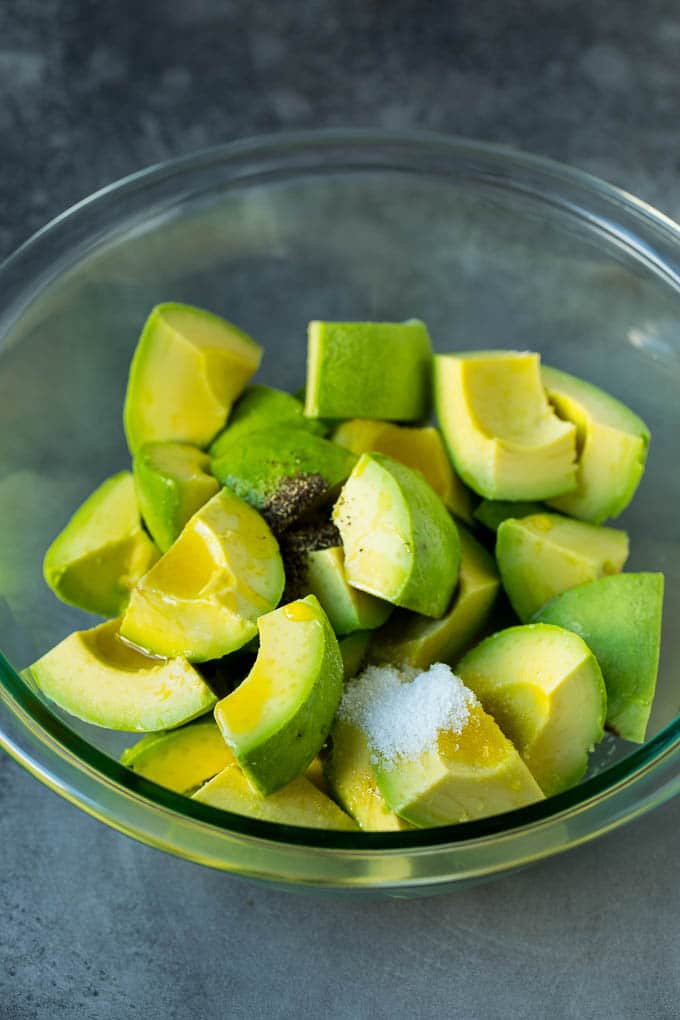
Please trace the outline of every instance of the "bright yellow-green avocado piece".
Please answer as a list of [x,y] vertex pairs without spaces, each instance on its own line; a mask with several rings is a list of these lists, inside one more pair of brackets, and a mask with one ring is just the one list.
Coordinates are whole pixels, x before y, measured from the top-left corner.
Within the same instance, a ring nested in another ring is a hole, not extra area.
[[121,763],[148,779],[177,793],[189,795],[225,768],[235,760],[233,754],[224,741],[215,721],[210,717],[169,732],[161,732],[148,735],[122,753]]
[[383,625],[394,608],[391,604],[353,587],[348,583],[344,566],[344,553],[342,547],[331,547],[308,553],[306,559],[306,577],[308,591],[315,595],[327,614],[332,627],[337,635],[345,635],[357,631],[374,629]]
[[448,508],[461,519],[471,522],[470,494],[453,470],[440,433],[433,426],[415,427],[406,427],[369,419],[354,419],[340,424],[332,436],[333,441],[359,455],[368,452],[376,452],[385,454],[413,469],[420,471]]
[[416,758],[402,757],[385,764],[378,762],[375,772],[380,791],[393,811],[414,825],[423,827],[452,824],[499,814],[542,800],[544,795],[514,746],[504,735],[492,717],[484,712],[480,705],[473,705],[462,732],[441,731],[435,748],[426,751]]
[[360,728],[343,719],[336,719],[331,734],[331,748],[325,767],[325,775],[333,796],[356,821],[364,831],[391,831],[412,829],[411,825],[397,815],[390,809],[378,788],[371,762],[371,753],[367,737]]
[[453,663],[477,636],[489,615],[500,586],[499,575],[492,557],[469,533],[463,526],[458,526],[461,549],[461,560],[458,586],[449,609],[441,618],[436,620],[403,610],[397,610],[392,617],[372,638],[369,658],[375,662],[387,662],[425,669],[435,662]]
[[304,771],[325,742],[342,693],[343,666],[338,644],[327,617],[316,598],[311,595],[281,607],[259,619],[260,645],[256,661],[250,673],[237,689],[219,702],[215,709],[215,718],[223,735],[252,784],[263,794],[268,794],[288,784]]
[[349,451],[300,427],[280,426],[250,433],[244,441],[228,446],[212,463],[212,471],[216,478],[259,511],[277,535],[284,531],[299,518],[332,499],[355,465],[357,457]]
[[528,622],[545,603],[561,592],[605,575],[617,574],[621,571],[628,556],[629,544],[626,532],[570,519],[559,514],[541,513],[518,519],[507,519],[497,529],[496,558],[504,588],[516,613],[522,622]]
[[439,617],[445,613],[457,582],[460,558],[460,545],[456,526],[442,501],[419,473],[382,454],[363,454],[343,488],[333,511],[333,519],[340,532],[345,553],[345,570],[349,584],[385,600],[428,616]]
[[63,710],[91,724],[118,730],[145,732],[172,729],[208,712],[218,699],[195,669],[182,657],[165,660],[145,655],[120,640],[119,621],[114,619],[90,630],[74,632],[30,667],[30,672],[38,687]]
[[210,454],[215,460],[235,444],[242,443],[246,437],[253,433],[279,426],[294,427],[300,428],[318,435],[325,435],[327,430],[322,423],[305,417],[302,402],[293,395],[285,391],[259,384],[247,387],[230,414],[226,427],[211,444]]
[[562,628],[545,624],[530,624],[506,629],[488,637],[466,655],[456,669],[463,681],[476,695],[517,749],[546,796],[555,794],[574,785],[582,778],[587,768],[588,754],[602,737],[607,707],[607,697],[600,667],[591,650],[578,635]]
[[622,738],[637,742],[644,741],[655,692],[660,651],[664,584],[662,573],[624,573],[601,578],[560,593],[539,611],[535,619],[572,630],[583,638],[599,661],[607,691],[607,727]]
[[52,543],[45,556],[43,569],[46,582],[62,601],[103,616],[119,616],[128,604],[130,590],[159,557],[159,552],[144,530],[137,504],[133,476],[128,472],[121,472],[102,483],[80,507],[63,530]]
[[192,517],[177,540],[133,590],[121,627],[122,636],[138,645],[166,658],[182,654],[191,661],[202,661],[221,657],[243,646],[257,634],[257,618],[273,609],[280,599],[284,584],[284,570],[277,542],[262,517],[229,489],[222,489]]
[[145,443],[155,441],[179,441],[205,448],[224,426],[233,403],[259,366],[262,350],[246,333],[215,314],[189,305],[168,303],[156,306],[147,319],[132,360],[124,409],[125,431],[132,455]]
[[607,518],[618,516],[630,502],[643,474],[651,434],[646,424],[625,405],[596,386],[553,368],[542,366],[541,373],[543,384],[558,415],[576,426],[579,452],[575,490],[550,501],[552,506],[571,516],[598,524]]
[[339,647],[343,662],[344,680],[346,681],[356,676],[359,672],[367,656],[372,634],[370,631],[357,631],[339,639]]
[[314,321],[309,323],[305,414],[312,418],[370,418],[400,421],[417,421],[428,417],[430,408],[431,367],[432,359],[430,339],[426,326],[416,319],[401,323],[351,322],[324,322]]
[[219,482],[210,474],[210,456],[191,444],[169,443],[150,443],[142,446],[134,457],[133,468],[138,504],[146,525],[160,550],[164,553],[177,538],[188,521],[220,488]]
[[488,351],[472,353],[439,355],[434,358],[434,401],[442,432],[458,474],[479,495],[492,500],[540,500],[555,497],[576,487],[576,427],[570,423],[560,420],[550,406],[541,382],[539,354],[510,351]]
[[237,764],[233,764],[225,769],[193,795],[193,799],[220,809],[262,820],[297,826],[326,829],[353,830],[357,828],[356,823],[306,776],[300,776],[282,788],[265,797],[253,787]]

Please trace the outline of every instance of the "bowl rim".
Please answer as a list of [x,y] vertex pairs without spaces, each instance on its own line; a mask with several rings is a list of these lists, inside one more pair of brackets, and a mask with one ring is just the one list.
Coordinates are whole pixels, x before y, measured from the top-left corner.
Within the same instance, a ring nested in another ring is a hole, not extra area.
[[[560,795],[501,816],[423,830],[385,833],[341,832],[283,825],[234,814],[193,801],[148,781],[86,741],[48,709],[0,653],[0,746],[46,784],[113,826],[126,830],[117,809],[104,811],[70,779],[64,780],[64,765],[117,791],[125,802],[132,798],[163,813],[179,814],[193,824],[275,844],[320,851],[345,852],[362,851],[376,855],[397,851],[416,853],[475,844],[503,836],[526,835],[610,804],[615,814],[601,813],[594,826],[581,829],[559,846],[548,840],[542,852],[530,856],[545,856],[590,838],[680,791],[680,716],[623,759]],[[33,298],[51,282],[45,275],[25,281],[24,264],[58,250],[63,229],[84,228],[91,210],[191,172],[232,168],[234,179],[247,179],[249,167],[268,165],[287,167],[293,176],[304,168],[303,154],[321,153],[330,167],[340,171],[389,169],[384,158],[371,161],[371,154],[403,152],[419,160],[426,156],[443,164],[468,161],[484,165],[489,174],[498,173],[507,184],[513,173],[524,189],[541,180],[546,188],[558,185],[567,198],[556,203],[597,224],[680,293],[680,226],[647,203],[581,170],[509,147],[422,131],[378,131],[370,129],[327,129],[262,135],[204,149],[147,167],[105,186],[64,211],[30,237],[0,265],[0,291],[10,295],[5,309],[0,309],[0,339],[26,307],[26,288],[33,287]],[[658,776],[650,785],[646,802],[623,804],[633,788],[658,769]],[[484,873],[514,867],[524,859],[516,855]],[[333,164],[333,158],[355,153],[358,165]],[[138,827],[130,832],[139,839],[160,845],[157,839]],[[596,211],[578,201],[584,195],[598,206]],[[209,861],[216,866],[230,867],[227,862]]]

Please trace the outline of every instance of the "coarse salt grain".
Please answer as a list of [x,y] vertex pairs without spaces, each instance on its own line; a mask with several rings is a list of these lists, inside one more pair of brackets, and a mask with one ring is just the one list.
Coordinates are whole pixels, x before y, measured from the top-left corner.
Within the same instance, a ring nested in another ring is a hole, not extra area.
[[477,704],[475,696],[445,663],[435,663],[426,671],[421,672],[411,667],[369,666],[346,687],[338,712],[339,717],[365,731],[370,746],[373,760],[388,768],[399,758],[414,758],[427,751],[435,749],[440,731],[461,733],[468,721],[470,708]]

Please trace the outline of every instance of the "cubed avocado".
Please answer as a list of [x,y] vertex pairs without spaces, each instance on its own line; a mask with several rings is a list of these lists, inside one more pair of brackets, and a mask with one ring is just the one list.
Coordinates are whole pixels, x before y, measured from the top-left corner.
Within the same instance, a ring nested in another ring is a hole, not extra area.
[[316,596],[324,609],[336,634],[340,636],[363,630],[371,630],[383,625],[394,608],[391,604],[351,586],[348,582],[345,570],[343,548],[338,546],[309,552],[306,558],[306,577],[308,590]]
[[558,496],[576,488],[576,427],[558,418],[549,403],[541,382],[539,354],[506,350],[437,355],[434,361],[434,399],[440,425],[456,470],[465,483],[481,496],[493,500],[541,500]]
[[626,573],[601,578],[560,593],[539,610],[535,620],[566,628],[581,636],[596,656],[601,667],[607,691],[607,727],[622,738],[637,742],[644,741],[655,691],[660,651],[664,584],[663,574],[658,573]]
[[308,334],[307,378],[305,413],[312,418],[371,418],[399,421],[416,421],[428,418],[430,407],[431,375],[432,356],[430,338],[425,324],[415,319],[402,323],[354,322],[309,322]]
[[578,783],[586,771],[589,753],[602,737],[607,705],[606,691],[598,662],[587,644],[576,634],[562,628],[545,624],[531,624],[506,629],[487,638],[469,652],[457,666],[457,672],[512,741],[547,797]]
[[224,426],[233,403],[259,366],[262,351],[252,338],[232,324],[208,311],[185,304],[167,303],[155,306],[146,321],[131,363],[124,412],[124,423],[129,448],[133,456],[144,443],[155,441],[178,441],[206,447]]
[[114,619],[90,630],[72,633],[30,667],[30,674],[44,694],[65,711],[91,724],[117,730],[144,732],[172,729],[208,712],[216,702],[216,697],[197,671],[181,655],[168,660],[145,655],[120,639],[119,621]]
[[247,442],[231,446],[219,457],[212,460],[212,470],[215,477],[261,513],[277,535],[297,520],[331,499],[350,473],[357,459],[355,455],[331,442],[299,428],[279,427],[249,434]]
[[327,429],[325,425],[315,420],[305,417],[302,401],[286,391],[259,384],[248,386],[235,405],[225,428],[213,442],[210,448],[210,455],[216,459],[234,445],[243,441],[245,437],[252,433],[273,428],[280,425],[302,428],[317,435],[325,436]]
[[343,488],[333,512],[333,519],[340,532],[345,553],[345,569],[350,585],[399,606],[433,617],[440,617],[445,613],[457,582],[460,559],[460,545],[457,528],[443,503],[421,474],[382,454],[363,454]]
[[559,370],[544,365],[541,370],[541,377],[551,403],[561,418],[576,425],[579,452],[575,490],[550,501],[555,508],[571,516],[597,524],[610,517],[617,517],[630,502],[643,474],[651,434],[645,423],[625,405],[598,387]]
[[159,551],[144,530],[137,503],[133,476],[128,472],[121,472],[103,482],[80,507],[49,548],[45,556],[43,569],[46,582],[61,600],[96,614],[112,617],[120,615],[127,605],[131,589],[160,556]]
[[215,709],[215,717],[223,735],[248,778],[261,794],[269,794],[291,782],[305,770],[325,742],[342,693],[343,666],[337,640],[326,615],[315,597],[311,595],[286,605],[258,619],[260,646],[256,661],[249,675],[235,691],[219,702]]
[[504,588],[515,611],[522,622],[528,622],[541,607],[558,593],[605,575],[616,574],[622,570],[628,555],[628,536],[624,531],[569,519],[559,514],[542,513],[519,519],[507,519],[499,526],[496,544],[496,558]]
[[293,826],[324,829],[355,830],[357,825],[337,804],[326,795],[306,776],[300,776],[285,786],[265,796],[253,787],[237,764],[231,764],[193,795],[193,800],[230,812],[262,820]]
[[191,661],[217,659],[244,646],[257,634],[256,620],[260,615],[270,612],[278,603],[284,587],[284,570],[277,542],[262,517],[229,489],[222,489],[191,518],[177,540],[135,587],[121,625],[121,632],[126,639],[157,654],[169,657],[182,654]]
[[164,553],[173,544],[190,518],[219,490],[220,485],[210,473],[210,457],[198,448],[189,444],[171,443],[148,443],[141,447],[135,455],[133,462],[133,469],[138,505],[145,523],[160,550]]

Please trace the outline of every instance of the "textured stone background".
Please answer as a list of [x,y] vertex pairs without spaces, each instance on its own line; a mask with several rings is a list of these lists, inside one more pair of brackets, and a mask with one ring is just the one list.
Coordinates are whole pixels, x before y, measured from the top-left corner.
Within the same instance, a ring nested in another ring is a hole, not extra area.
[[[164,856],[102,827],[50,793],[3,756],[0,765],[0,1020],[110,1020],[114,1018],[330,1017],[583,1018],[671,1018],[680,1016],[680,803],[676,802],[597,843],[498,882],[434,900],[388,902],[303,898],[250,885]],[[510,144],[577,164],[644,197],[680,218],[680,150],[678,146],[680,10],[674,0],[618,0],[444,3],[397,0],[308,0],[305,4],[228,0],[2,0],[0,15],[0,256],[7,253],[60,210],[115,178],[148,164],[216,142],[276,129],[340,125],[431,128]]]

